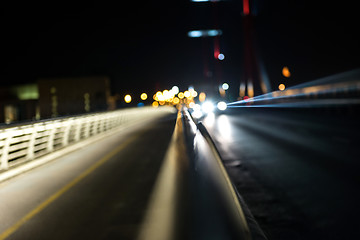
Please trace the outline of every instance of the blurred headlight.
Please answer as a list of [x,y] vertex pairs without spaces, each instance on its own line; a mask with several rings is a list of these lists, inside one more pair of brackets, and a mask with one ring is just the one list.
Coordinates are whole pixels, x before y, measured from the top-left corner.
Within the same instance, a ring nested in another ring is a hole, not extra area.
[[223,111],[227,109],[227,104],[224,102],[222,101],[217,104],[217,108],[221,111]]
[[209,102],[204,102],[202,105],[202,111],[207,114],[208,113],[210,113],[214,111],[214,107],[213,103]]

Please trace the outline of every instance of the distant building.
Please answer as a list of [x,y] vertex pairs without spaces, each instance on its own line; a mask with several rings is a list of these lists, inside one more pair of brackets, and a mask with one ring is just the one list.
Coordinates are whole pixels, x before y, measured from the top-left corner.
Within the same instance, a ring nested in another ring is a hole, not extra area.
[[22,85],[18,85],[5,87],[0,88],[0,123],[10,123],[15,121],[26,120],[32,120],[40,118],[40,110],[38,104],[38,100],[39,96],[38,93],[37,84],[26,84]]
[[72,115],[98,111],[113,110],[115,107],[113,97],[110,96],[110,85],[108,77],[83,77],[79,78],[65,78],[41,79],[35,84],[27,84],[4,87],[0,87],[0,123],[8,123],[26,120],[36,120],[54,117]]
[[98,111],[109,110],[110,92],[110,85],[108,77],[83,77],[81,78],[69,78],[47,79],[42,79],[38,80],[39,98],[40,114],[42,118],[47,118],[60,116],[77,114]]

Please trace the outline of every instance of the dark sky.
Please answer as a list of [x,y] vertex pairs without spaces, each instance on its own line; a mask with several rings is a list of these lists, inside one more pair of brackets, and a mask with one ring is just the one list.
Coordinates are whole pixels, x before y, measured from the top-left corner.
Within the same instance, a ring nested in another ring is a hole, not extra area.
[[[191,84],[196,84],[204,81],[203,73],[204,63],[208,65],[210,71],[219,71],[223,80],[237,87],[243,75],[243,54],[242,1],[229,1],[217,3],[217,7],[209,3],[192,3],[186,0],[180,1],[107,1],[28,1],[24,2],[12,1],[2,2],[1,25],[1,84],[5,84],[34,82],[39,78],[105,75],[110,76],[113,93],[153,90],[169,88],[175,84],[184,88]],[[252,9],[256,16],[254,21],[257,48],[268,73],[273,89],[279,82],[286,81],[287,85],[293,85],[336,73],[360,67],[358,27],[359,20],[356,2],[346,1],[317,1],[253,0]],[[213,39],[189,39],[186,34],[189,30],[214,27],[216,22],[223,31],[220,44],[226,58],[217,66],[211,57],[212,53]],[[281,74],[281,68],[285,65],[289,67],[292,74],[291,79],[284,79]]]

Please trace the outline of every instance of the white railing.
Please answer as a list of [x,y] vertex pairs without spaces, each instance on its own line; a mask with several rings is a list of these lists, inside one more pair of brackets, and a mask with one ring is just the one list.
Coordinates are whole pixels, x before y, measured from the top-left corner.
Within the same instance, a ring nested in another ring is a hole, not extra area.
[[92,114],[46,121],[32,124],[26,124],[19,126],[0,129],[0,170],[5,170],[16,165],[26,162],[56,150],[70,145],[92,136],[114,129],[127,123],[146,120],[174,110],[170,108],[163,108],[155,109],[148,107],[142,108],[135,108],[102,113]]

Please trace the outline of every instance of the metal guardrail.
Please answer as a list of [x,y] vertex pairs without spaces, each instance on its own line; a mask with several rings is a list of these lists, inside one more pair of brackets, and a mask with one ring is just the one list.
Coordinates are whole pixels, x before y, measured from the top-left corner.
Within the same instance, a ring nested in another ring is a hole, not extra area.
[[187,125],[192,129],[187,133],[194,136],[194,144],[193,142],[194,149],[197,153],[195,156],[197,168],[203,168],[202,171],[207,171],[209,175],[221,196],[222,202],[226,206],[224,210],[228,212],[228,216],[231,221],[227,223],[231,225],[236,229],[231,233],[235,234],[235,239],[267,240],[267,238],[244,201],[234,185],[233,184],[226,170],[218,150],[214,142],[209,133],[203,124],[194,120],[189,112],[185,110],[183,113],[184,115],[184,119],[187,123]]
[[238,194],[234,188],[213,146],[208,140],[206,135],[197,127],[186,110],[178,112],[175,128],[170,143],[153,189],[147,210],[139,230],[137,240],[200,239],[216,239],[229,240],[233,239],[250,240],[267,240],[260,229],[254,230],[257,226],[253,221],[249,221],[249,209],[244,209]]
[[[265,240],[267,239],[234,186],[222,162],[221,157],[214,143],[205,127],[200,123],[196,124],[188,111],[184,110],[183,115],[184,124],[187,129],[184,133],[187,138],[188,146],[192,152],[192,165],[195,171],[192,175],[196,195],[195,204],[198,206],[196,212],[207,212],[206,216],[197,217],[199,226],[197,228],[204,229],[201,233],[197,235],[201,239],[210,239],[212,236],[215,239],[242,239]],[[201,198],[202,201],[196,200]]]
[[[149,107],[137,108],[120,110],[109,112],[85,115],[65,118],[54,120],[44,121],[39,123],[19,125],[15,127],[11,127],[0,129],[0,170],[6,170],[9,168],[34,159],[87,138],[116,128],[119,126],[129,122],[140,121],[156,116],[163,111]],[[169,111],[169,109],[161,108],[165,111]]]

